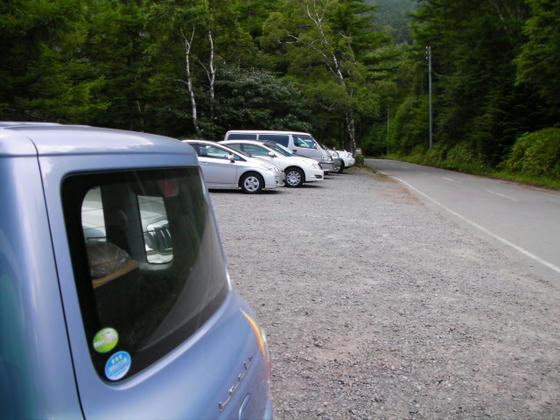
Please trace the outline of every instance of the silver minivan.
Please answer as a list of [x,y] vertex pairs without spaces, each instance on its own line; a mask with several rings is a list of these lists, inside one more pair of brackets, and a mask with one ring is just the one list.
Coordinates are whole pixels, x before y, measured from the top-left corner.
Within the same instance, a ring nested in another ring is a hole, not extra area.
[[224,140],[247,140],[272,141],[281,144],[297,155],[314,159],[318,161],[324,172],[335,172],[334,161],[328,152],[324,150],[316,140],[309,133],[293,131],[254,130],[231,130],[226,133]]
[[177,140],[151,134],[91,127],[34,123],[0,122],[0,190],[3,203],[0,212],[0,415],[8,419],[247,419],[272,420],[273,414],[269,388],[271,378],[270,359],[265,336],[248,304],[236,293],[229,276],[210,197],[194,149]]

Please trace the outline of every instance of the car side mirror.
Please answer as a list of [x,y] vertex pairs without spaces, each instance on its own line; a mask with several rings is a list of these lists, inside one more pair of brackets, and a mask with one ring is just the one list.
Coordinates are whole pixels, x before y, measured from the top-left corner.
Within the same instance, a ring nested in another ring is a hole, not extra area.
[[273,152],[268,152],[268,156],[272,158],[274,158],[278,156]]
[[298,150],[294,149],[292,151],[294,154],[298,152],[296,151]]
[[233,153],[230,153],[228,156],[230,162],[233,163],[235,162],[235,157]]

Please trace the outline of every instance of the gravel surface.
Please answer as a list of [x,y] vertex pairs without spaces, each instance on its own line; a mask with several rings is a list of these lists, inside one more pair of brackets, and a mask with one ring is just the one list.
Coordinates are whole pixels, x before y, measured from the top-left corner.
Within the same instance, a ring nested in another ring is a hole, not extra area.
[[297,189],[284,188],[254,196],[232,191],[211,193],[233,281],[238,292],[254,307],[267,334],[273,361],[272,395],[277,419],[448,418],[490,418],[525,419],[560,418],[560,278],[548,281],[532,273],[522,260],[504,251],[499,245],[461,225],[389,178],[354,169],[342,175],[331,176],[323,182]]

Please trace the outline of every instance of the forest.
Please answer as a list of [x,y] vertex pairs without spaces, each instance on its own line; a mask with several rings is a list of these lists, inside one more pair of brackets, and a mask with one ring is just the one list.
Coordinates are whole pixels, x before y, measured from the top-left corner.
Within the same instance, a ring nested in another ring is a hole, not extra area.
[[[374,156],[388,156],[473,172],[499,172],[560,181],[560,2],[551,0],[158,0],[5,0],[0,6],[0,120],[61,122],[137,130],[184,138],[222,139],[228,129],[284,129],[308,131],[325,144]],[[430,104],[427,47],[431,50],[432,148],[429,141]]]

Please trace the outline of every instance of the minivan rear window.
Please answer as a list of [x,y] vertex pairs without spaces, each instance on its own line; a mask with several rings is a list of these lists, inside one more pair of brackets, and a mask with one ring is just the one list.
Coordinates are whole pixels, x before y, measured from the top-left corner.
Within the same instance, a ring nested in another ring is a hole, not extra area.
[[277,143],[281,144],[287,147],[289,144],[289,136],[287,135],[267,134],[259,134],[259,140],[264,140],[273,141]]
[[107,381],[117,381],[128,377],[150,365],[191,336],[217,310],[227,295],[228,285],[223,257],[215,224],[198,168],[190,168],[79,174],[70,176],[63,182],[62,197],[74,274],[91,359],[99,375]]

